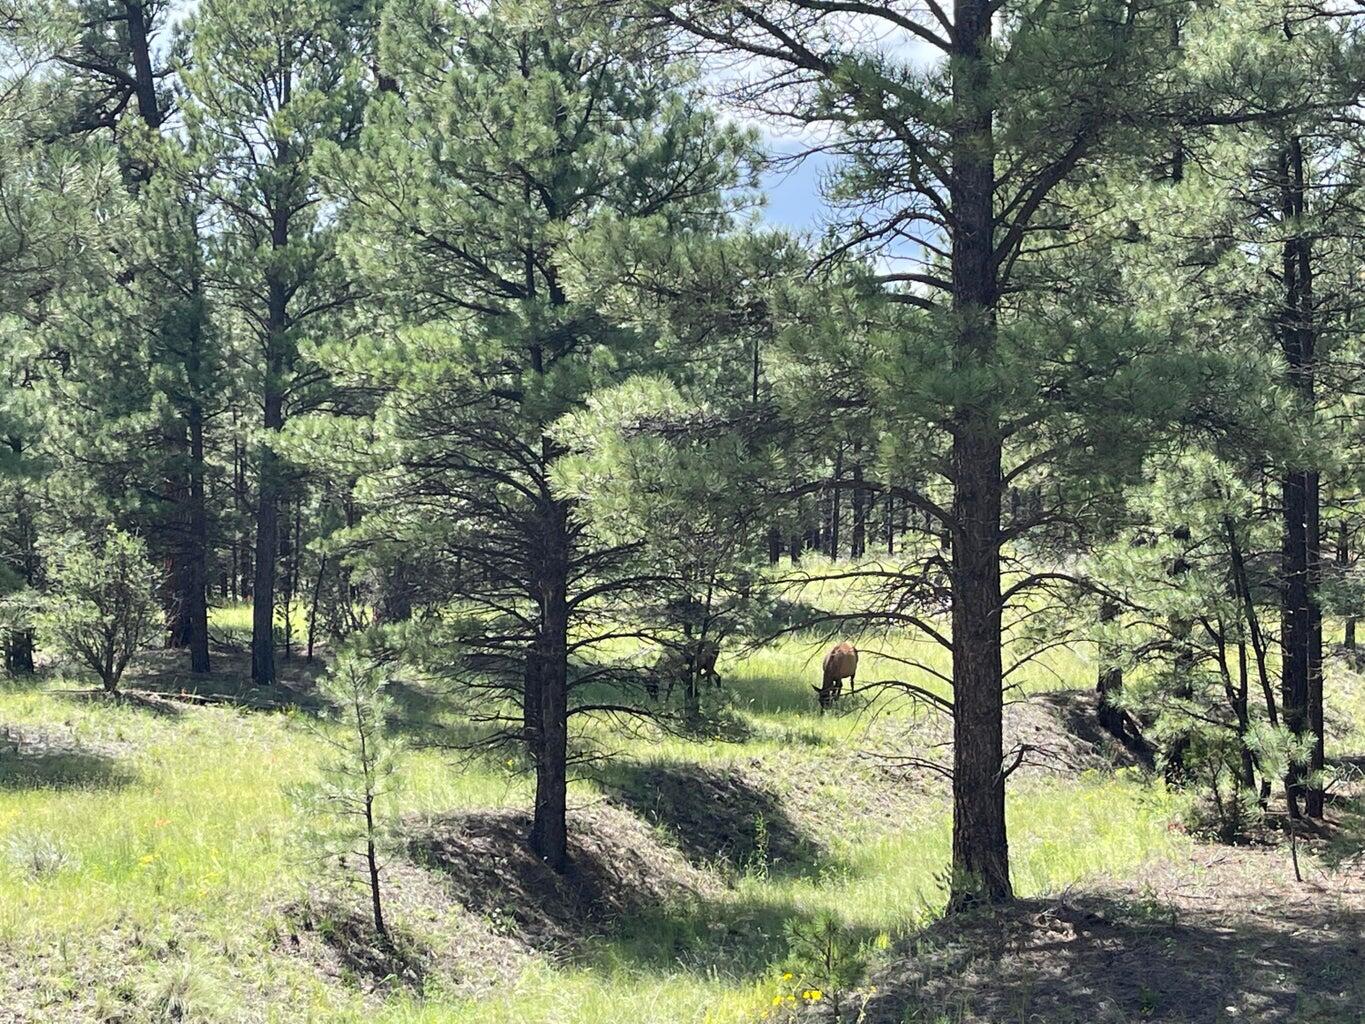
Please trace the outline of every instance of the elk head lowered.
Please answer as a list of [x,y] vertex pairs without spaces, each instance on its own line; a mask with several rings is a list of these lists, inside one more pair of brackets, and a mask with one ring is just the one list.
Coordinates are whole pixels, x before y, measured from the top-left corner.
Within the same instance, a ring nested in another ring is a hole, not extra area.
[[850,693],[854,689],[858,660],[858,652],[855,646],[848,642],[840,642],[831,648],[824,658],[823,667],[823,679],[821,687],[812,687],[817,694],[821,710],[831,707],[841,694],[843,681],[846,677],[850,682]]

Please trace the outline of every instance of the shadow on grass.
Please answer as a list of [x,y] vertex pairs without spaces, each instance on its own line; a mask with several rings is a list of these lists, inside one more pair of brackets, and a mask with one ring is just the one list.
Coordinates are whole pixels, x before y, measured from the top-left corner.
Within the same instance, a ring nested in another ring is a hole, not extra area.
[[484,916],[494,928],[541,952],[570,954],[581,950],[586,941],[603,935],[618,922],[685,895],[696,896],[704,880],[652,841],[643,825],[619,811],[599,807],[589,812],[575,812],[570,819],[570,869],[561,876],[540,861],[527,843],[531,816],[521,811],[463,813],[422,822],[413,827],[406,849],[414,862],[441,875],[454,899],[471,911]]
[[152,651],[133,664],[126,678],[126,686],[141,688],[151,692],[196,703],[225,704],[248,709],[269,711],[296,709],[316,715],[327,706],[317,691],[316,680],[327,668],[319,658],[311,662],[297,656],[277,661],[277,679],[272,685],[261,687],[252,683],[249,655],[214,653],[211,663],[214,669],[208,673],[197,674],[189,671],[186,651]]
[[[803,678],[798,682],[772,674],[764,673],[724,679],[724,686],[729,691],[732,705],[737,709],[759,714],[798,715],[819,720],[821,711],[811,682]],[[810,676],[814,684],[819,682],[819,660],[811,662],[815,666]]]
[[[818,926],[817,915],[787,901],[737,895],[716,884],[714,878],[689,866],[656,840],[641,822],[617,808],[601,805],[570,815],[570,871],[558,876],[536,857],[524,840],[531,820],[525,812],[475,812],[423,822],[413,830],[407,849],[414,862],[440,875],[451,897],[471,912],[483,916],[494,929],[539,952],[608,971],[622,966],[671,974],[681,969],[700,977],[721,976],[754,980],[767,976],[787,952],[793,933]],[[872,929],[844,929],[842,940],[856,945],[872,938]]]
[[1314,823],[1322,832],[1320,845],[1317,850],[1319,856],[1329,867],[1338,868],[1357,862],[1365,863],[1365,797],[1358,796],[1329,799],[1326,820],[1322,823]]
[[39,748],[9,745],[0,736],[0,790],[12,791],[47,788],[60,789],[76,789],[87,788],[116,789],[130,784],[136,778],[113,757],[77,748]]
[[1117,1024],[1139,1020],[1170,1022],[1254,1021],[1262,1023],[1312,1020],[1321,1024],[1358,1024],[1359,1007],[1365,1004],[1365,914],[1309,900],[1284,902],[1271,915],[1241,914],[1224,918],[1199,912],[1187,916],[1161,903],[1088,896],[1071,901],[1025,900],[1003,911],[983,911],[940,921],[894,950],[889,968],[880,973],[858,1020],[873,1024],[950,1020],[964,1024],[1021,1020],[1066,1024]]
[[437,742],[448,743],[452,741],[452,731],[460,723],[454,718],[458,709],[456,702],[449,696],[436,690],[401,679],[393,679],[385,689],[393,702],[394,709],[387,722],[390,730],[419,745]]
[[825,850],[804,833],[783,807],[781,798],[732,765],[707,766],[693,764],[641,765],[621,762],[603,767],[598,779],[614,799],[648,822],[665,829],[686,858],[695,866],[708,867],[721,863],[737,870],[759,869],[780,875],[805,876],[817,871]]
[[98,687],[87,689],[48,690],[52,696],[75,703],[114,706],[147,713],[154,716],[174,719],[180,717],[184,710],[183,705],[168,697],[154,692],[124,689],[111,694]]
[[[826,925],[826,918],[797,904],[746,897],[721,900],[705,900],[647,907],[620,921],[615,929],[589,946],[584,958],[607,970],[625,963],[634,968],[670,973],[680,969],[701,978],[721,977],[752,982],[769,978],[791,953],[794,942],[816,934]],[[845,951],[865,948],[878,936],[877,928],[845,925],[838,928],[838,943]]]

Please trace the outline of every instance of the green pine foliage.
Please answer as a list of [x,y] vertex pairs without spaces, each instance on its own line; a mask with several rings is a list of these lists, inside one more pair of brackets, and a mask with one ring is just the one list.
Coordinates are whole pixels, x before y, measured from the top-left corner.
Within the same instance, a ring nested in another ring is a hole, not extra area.
[[341,654],[320,681],[319,694],[329,705],[329,728],[320,732],[330,752],[320,765],[318,781],[299,786],[295,793],[301,807],[313,818],[314,827],[308,831],[307,852],[327,862],[339,864],[345,880],[362,883],[367,893],[372,923],[378,937],[390,939],[383,912],[382,874],[391,839],[393,795],[398,784],[400,743],[388,733],[387,721],[394,709],[387,690],[389,674],[360,651]]
[[68,535],[52,542],[44,553],[51,588],[41,601],[35,623],[42,645],[94,673],[106,693],[116,693],[124,673],[133,657],[152,642],[164,625],[157,595],[161,575],[148,561],[145,543],[137,537],[112,528],[94,536]]

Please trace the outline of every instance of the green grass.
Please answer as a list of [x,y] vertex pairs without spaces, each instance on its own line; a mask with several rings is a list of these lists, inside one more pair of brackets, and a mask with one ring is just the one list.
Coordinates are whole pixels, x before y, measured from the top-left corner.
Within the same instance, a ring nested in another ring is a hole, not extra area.
[[[283,908],[317,880],[320,867],[300,854],[301,820],[286,791],[313,774],[322,748],[315,722],[303,715],[191,706],[175,717],[57,694],[53,684],[0,688],[0,723],[75,737],[97,756],[0,781],[0,966],[7,953],[44,982],[30,993],[44,1019],[86,1019],[61,1008],[81,1005],[93,1016],[117,1010],[127,1022],[149,1020],[179,994],[206,1020],[437,1022],[737,1022],[761,1018],[779,991],[787,928],[832,914],[851,935],[875,948],[931,920],[941,909],[949,844],[948,806],[930,798],[893,822],[847,819],[839,779],[828,780],[829,818],[819,823],[826,854],[797,872],[720,874],[715,896],[634,918],[566,963],[534,958],[515,983],[473,1001],[432,984],[422,997],[395,994],[379,1001],[322,976],[303,959],[271,952]],[[1172,855],[1184,840],[1166,828],[1176,809],[1164,790],[1126,775],[1103,774],[1017,785],[1009,803],[1014,879],[1022,895],[1052,890],[1101,872],[1121,873],[1149,859]],[[747,732],[745,740],[712,741],[652,733],[624,736],[593,725],[590,738],[624,765],[762,762],[798,776],[821,756],[856,743],[867,721],[855,715],[818,715],[809,687],[818,675],[819,648],[795,640],[722,667],[733,714]],[[410,812],[527,805],[530,782],[496,759],[456,767],[437,751],[407,752],[399,810]],[[1030,690],[1086,681],[1093,671],[1082,656],[1063,651],[1019,680]],[[906,670],[874,655],[864,659],[862,679],[906,678]],[[946,667],[946,658],[922,645],[903,641],[890,649]],[[570,802],[583,805],[599,796],[595,782],[575,782]],[[244,613],[234,607],[215,612],[215,624],[231,626]],[[420,932],[422,920],[401,922]]]

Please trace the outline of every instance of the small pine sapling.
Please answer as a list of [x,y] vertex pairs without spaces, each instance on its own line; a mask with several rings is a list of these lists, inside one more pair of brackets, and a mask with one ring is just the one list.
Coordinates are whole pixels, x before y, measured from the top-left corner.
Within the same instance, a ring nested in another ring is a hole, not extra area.
[[329,715],[332,725],[321,733],[330,753],[322,762],[319,780],[297,791],[301,801],[312,813],[316,824],[311,837],[322,856],[341,860],[358,855],[364,858],[374,927],[381,940],[392,943],[384,919],[381,892],[381,854],[388,832],[382,811],[395,789],[399,744],[387,733],[386,722],[393,702],[387,691],[388,676],[378,667],[358,654],[343,654],[319,684],[322,695],[334,709]]

